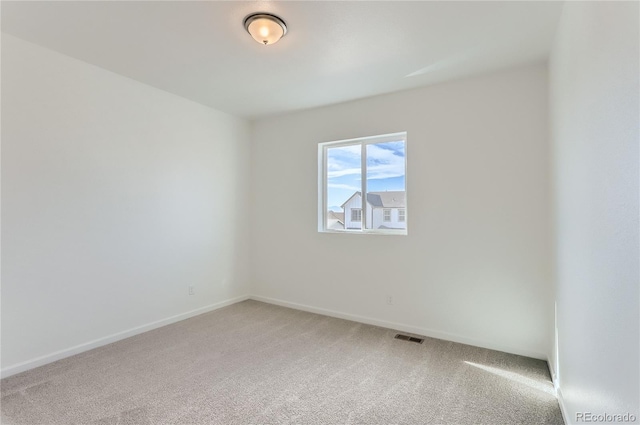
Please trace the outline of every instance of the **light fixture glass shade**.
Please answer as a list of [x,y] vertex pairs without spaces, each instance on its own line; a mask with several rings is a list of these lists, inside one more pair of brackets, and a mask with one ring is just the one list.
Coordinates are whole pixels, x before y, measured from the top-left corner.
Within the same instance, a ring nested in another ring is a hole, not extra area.
[[288,32],[287,31],[285,23],[279,18],[273,15],[265,14],[255,14],[247,17],[244,22],[245,28],[256,41],[261,44],[267,45],[275,43]]

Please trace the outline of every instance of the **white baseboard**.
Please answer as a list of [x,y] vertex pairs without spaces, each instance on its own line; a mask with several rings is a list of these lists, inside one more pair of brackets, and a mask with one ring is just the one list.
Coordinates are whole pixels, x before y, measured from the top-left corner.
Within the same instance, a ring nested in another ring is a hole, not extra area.
[[546,355],[538,352],[513,347],[458,335],[405,324],[386,321],[373,318],[330,310],[267,297],[252,295],[250,299],[290,308],[347,320],[368,324],[381,327],[454,342],[495,350],[524,356],[544,360],[548,359]]
[[573,425],[573,423],[569,418],[567,415],[567,411],[565,406],[564,401],[560,387],[559,386],[556,390],[557,397],[559,405],[565,425]]
[[558,400],[558,404],[560,407],[560,413],[562,413],[562,418],[564,421],[565,425],[573,425],[573,423],[569,418],[569,416],[567,416],[567,409],[564,404],[564,399],[562,396],[562,390],[561,390],[559,385],[556,385],[556,382],[555,377],[551,377],[553,378],[553,386],[555,387],[556,391],[556,396]]
[[[0,371],[0,377],[4,378],[37,367],[127,338],[145,332],[183,320],[249,299],[309,312],[401,331],[454,342],[545,360],[547,356],[537,352],[503,345],[458,335],[415,326],[346,313],[267,297],[248,295],[234,298],[197,309],[124,331],[58,351],[7,367]],[[558,388],[558,397],[561,409],[564,408]],[[566,424],[571,423],[566,420],[565,411],[563,410]]]
[[[556,395],[560,409],[565,425],[574,425],[567,415],[567,412],[559,383],[555,374],[553,370],[550,367],[550,372],[555,391],[556,391]],[[552,364],[548,361],[547,359],[548,364]]]
[[140,326],[101,338],[58,351],[23,362],[5,368],[0,371],[0,377],[4,378],[31,369],[102,346],[161,327],[221,308],[236,303],[249,299],[249,296],[240,296],[193,310]]

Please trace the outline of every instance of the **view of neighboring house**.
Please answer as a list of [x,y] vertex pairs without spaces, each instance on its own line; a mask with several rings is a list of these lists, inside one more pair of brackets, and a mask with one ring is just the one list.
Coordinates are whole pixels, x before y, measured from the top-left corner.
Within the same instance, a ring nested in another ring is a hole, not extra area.
[[327,223],[326,228],[333,230],[342,230],[345,228],[344,221],[344,212],[337,212],[329,210],[327,213]]
[[[370,229],[406,229],[406,200],[405,191],[386,191],[382,192],[367,192],[366,215],[366,227]],[[362,199],[361,192],[357,191],[342,206],[344,213],[344,229],[361,229],[362,223]]]

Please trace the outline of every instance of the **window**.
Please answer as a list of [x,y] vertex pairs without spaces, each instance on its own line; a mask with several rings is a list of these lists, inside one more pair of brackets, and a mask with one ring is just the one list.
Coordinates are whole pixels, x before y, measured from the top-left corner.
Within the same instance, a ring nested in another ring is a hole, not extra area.
[[[318,231],[323,232],[407,234],[407,226],[405,212],[407,208],[406,183],[406,133],[392,134],[318,144],[319,199],[318,222]],[[397,213],[397,221],[393,220]]]

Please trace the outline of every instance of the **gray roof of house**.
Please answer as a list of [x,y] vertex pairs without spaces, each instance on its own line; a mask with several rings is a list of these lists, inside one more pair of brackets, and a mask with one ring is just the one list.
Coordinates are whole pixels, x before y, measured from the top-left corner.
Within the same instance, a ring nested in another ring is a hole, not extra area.
[[327,214],[327,219],[334,219],[344,223],[344,212],[337,212],[329,210]]
[[374,207],[397,208],[405,208],[405,191],[387,191],[383,192],[367,192],[367,199],[368,203]]
[[[406,204],[406,198],[405,191],[385,191],[381,192],[367,192],[367,202],[373,207],[396,208],[405,208]],[[346,204],[353,196],[362,194],[358,190],[341,206],[343,209]]]

